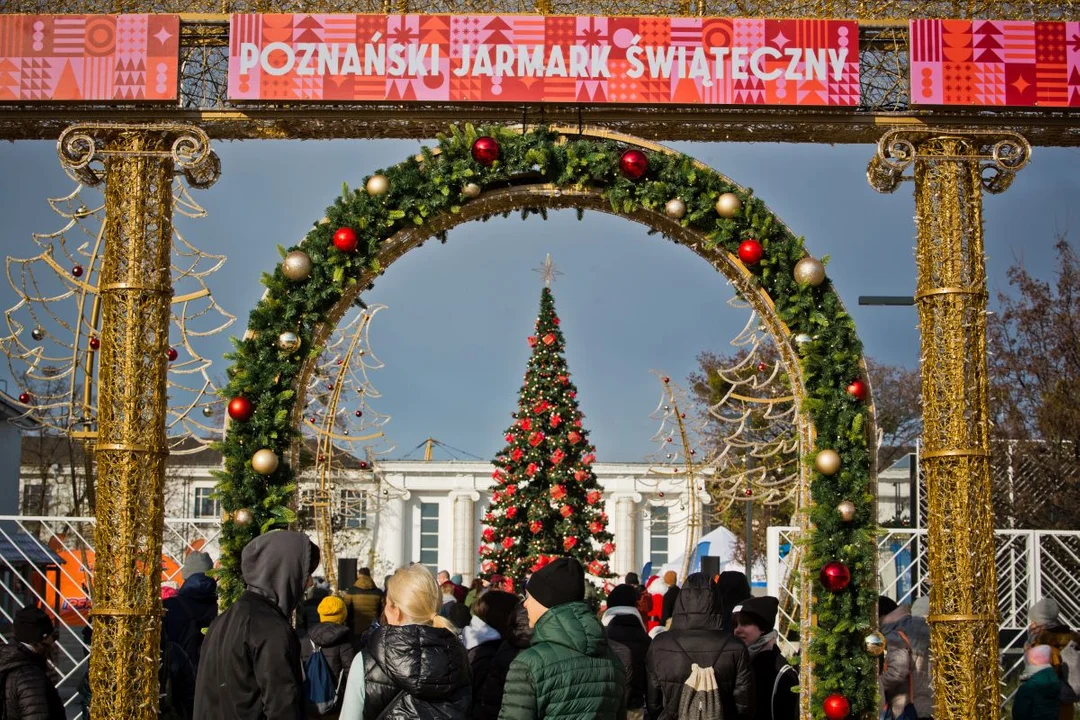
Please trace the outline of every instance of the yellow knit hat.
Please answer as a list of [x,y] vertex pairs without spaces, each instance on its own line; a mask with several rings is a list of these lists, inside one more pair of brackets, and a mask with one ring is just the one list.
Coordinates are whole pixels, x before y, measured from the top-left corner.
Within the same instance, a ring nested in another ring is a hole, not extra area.
[[347,609],[345,604],[341,598],[333,595],[323,598],[318,607],[320,621],[341,624],[345,624],[347,617]]

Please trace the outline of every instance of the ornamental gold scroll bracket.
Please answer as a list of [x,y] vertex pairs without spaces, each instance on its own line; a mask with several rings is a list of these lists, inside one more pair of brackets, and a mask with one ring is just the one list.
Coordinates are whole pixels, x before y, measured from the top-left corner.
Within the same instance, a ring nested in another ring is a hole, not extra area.
[[[979,162],[981,187],[987,193],[998,194],[1008,189],[1019,170],[1026,166],[1031,157],[1031,145],[1021,134],[1007,130],[950,130],[938,128],[893,128],[880,138],[875,154],[868,164],[867,177],[869,183],[877,192],[888,193],[894,192],[901,182],[914,179],[907,172],[917,158],[969,162]],[[948,149],[956,145],[949,140],[964,140],[968,151],[960,155]]]
[[[219,179],[221,171],[220,159],[212,149],[209,137],[202,129],[192,125],[172,123],[138,124],[108,123],[88,123],[73,125],[65,129],[58,139],[57,150],[63,167],[71,178],[88,186],[97,186],[105,180],[103,161],[112,156],[134,157],[171,157],[178,174],[183,174],[190,186],[201,189],[209,188]],[[123,138],[132,134],[158,134],[164,139],[164,147],[160,150],[132,149]]]

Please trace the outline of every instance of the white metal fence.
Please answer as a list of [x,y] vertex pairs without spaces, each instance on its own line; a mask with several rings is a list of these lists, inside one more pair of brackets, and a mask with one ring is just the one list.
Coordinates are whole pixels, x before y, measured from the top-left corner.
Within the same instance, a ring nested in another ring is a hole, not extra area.
[[[52,616],[60,632],[57,655],[53,664],[60,677],[59,687],[70,718],[80,718],[77,687],[86,671],[89,651],[86,630],[90,624],[90,591],[93,581],[94,553],[93,546],[94,518],[0,516],[0,640],[10,642],[12,618],[18,609],[31,604],[39,605]],[[220,521],[213,519],[189,519],[167,518],[165,523],[162,558],[163,584],[180,581],[180,569],[188,553],[195,550],[207,551],[216,560],[219,554]]]
[[[1001,696],[1003,705],[1012,700],[1023,666],[1023,650],[1030,606],[1043,597],[1051,597],[1061,605],[1061,622],[1075,628],[1080,626],[1080,531],[996,530],[996,562],[1000,627],[999,637],[1002,674]],[[907,605],[928,593],[928,564],[925,530],[885,530],[878,538],[878,592]],[[798,629],[799,610],[797,585],[798,527],[769,527],[768,532],[768,593],[781,599],[780,629]],[[785,655],[797,651],[796,643],[783,638]]]

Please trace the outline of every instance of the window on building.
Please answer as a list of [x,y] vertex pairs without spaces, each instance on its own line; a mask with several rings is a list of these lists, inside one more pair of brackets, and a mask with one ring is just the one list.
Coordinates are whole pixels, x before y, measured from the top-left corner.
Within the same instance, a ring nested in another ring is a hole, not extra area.
[[219,501],[211,497],[214,491],[214,487],[196,487],[194,490],[194,517],[198,518],[211,517],[219,517],[221,513]]
[[650,560],[655,571],[668,562],[669,522],[668,507],[654,506],[651,510],[650,543]]
[[51,486],[46,483],[28,483],[23,485],[22,510],[22,514],[27,515],[48,515],[50,511],[51,495]]
[[420,551],[419,562],[427,567],[435,576],[438,571],[439,523],[439,507],[437,503],[421,503]]
[[341,504],[340,511],[343,527],[348,528],[357,528],[366,529],[368,525],[369,495],[366,491],[343,489],[341,493]]

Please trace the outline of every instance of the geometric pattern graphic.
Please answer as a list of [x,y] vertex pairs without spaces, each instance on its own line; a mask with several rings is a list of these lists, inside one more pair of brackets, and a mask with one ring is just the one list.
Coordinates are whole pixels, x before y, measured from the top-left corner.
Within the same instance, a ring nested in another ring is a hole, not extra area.
[[521,102],[754,105],[858,106],[860,98],[858,22],[846,20],[785,20],[703,18],[500,15],[235,14],[231,16],[228,95],[233,101],[370,101]]
[[1080,22],[1000,21],[978,20],[911,20],[910,26],[911,70],[911,100],[913,104],[943,105],[1080,107]]
[[103,101],[169,101],[178,98],[179,32],[179,15],[132,14],[128,15],[0,15],[0,102]]

